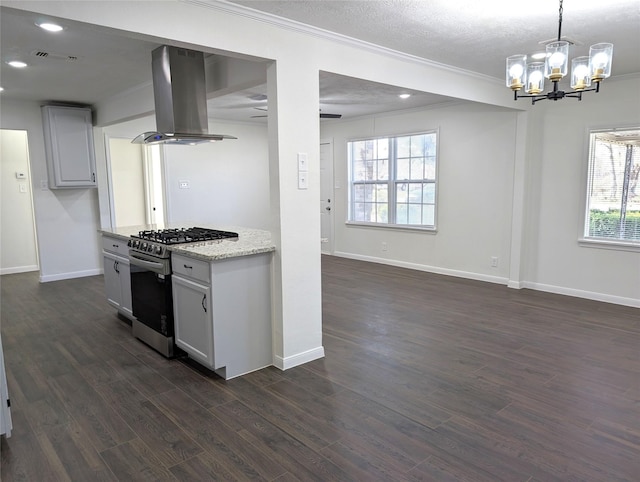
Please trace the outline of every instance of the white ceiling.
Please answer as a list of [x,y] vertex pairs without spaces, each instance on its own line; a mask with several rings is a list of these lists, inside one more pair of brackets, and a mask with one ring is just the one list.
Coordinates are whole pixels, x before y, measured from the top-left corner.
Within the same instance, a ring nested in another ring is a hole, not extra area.
[[[559,0],[537,0],[530,2],[507,0],[375,0],[371,1],[317,0],[231,0],[231,2],[402,52],[501,79],[504,75],[505,57],[515,54],[529,54],[541,49],[539,42],[557,38]],[[588,55],[589,45],[601,42],[614,43],[614,75],[621,75],[640,71],[640,0],[565,0],[563,7],[562,35],[578,43],[573,50]]]
[[[518,53],[529,54],[539,49],[539,42],[557,37],[558,4],[556,0],[538,0],[534,12],[525,3],[502,0],[381,0],[366,1],[332,0],[237,0],[232,3],[258,10],[257,14],[274,15],[409,54],[500,79],[504,78],[504,57]],[[63,21],[66,30],[58,34],[45,33],[34,24],[40,19],[26,12],[0,7],[0,85],[5,88],[1,98],[46,101],[54,100],[92,104],[118,93],[151,81],[151,51],[163,41],[153,42],[125,36],[121,33],[89,25]],[[567,0],[564,5],[563,35],[576,42],[571,55],[587,54],[589,45],[603,41],[614,42],[613,76],[640,72],[640,0]],[[322,74],[320,80],[321,112],[338,113],[346,117],[421,106],[451,100],[440,96],[415,91],[409,100],[401,101],[396,97],[403,89],[332,74]],[[209,100],[209,113],[214,118],[261,121],[251,117],[263,113],[253,108],[266,106],[266,101],[256,101],[255,96],[267,93],[265,85]],[[18,58],[28,62],[29,68],[18,70],[7,66],[4,62]],[[46,52],[48,57],[36,56],[35,52]]]

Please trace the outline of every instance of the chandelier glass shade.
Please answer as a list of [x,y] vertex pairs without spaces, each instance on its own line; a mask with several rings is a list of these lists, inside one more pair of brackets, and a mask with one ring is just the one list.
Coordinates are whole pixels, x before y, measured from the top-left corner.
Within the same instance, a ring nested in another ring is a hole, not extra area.
[[[591,91],[599,92],[600,82],[611,75],[611,68],[613,49],[612,43],[598,43],[590,47],[589,56],[577,57],[571,60],[570,91],[564,91],[559,88],[559,82],[568,75],[570,42],[561,39],[563,0],[559,1],[558,40],[547,44],[543,62],[522,54],[509,56],[506,60],[506,84],[514,93],[514,100],[521,98],[531,98],[533,104],[540,100],[559,100],[565,97],[572,97],[582,101],[582,93]],[[553,88],[548,92],[544,93],[544,86],[545,78],[553,83]],[[524,94],[519,93],[524,90]]]

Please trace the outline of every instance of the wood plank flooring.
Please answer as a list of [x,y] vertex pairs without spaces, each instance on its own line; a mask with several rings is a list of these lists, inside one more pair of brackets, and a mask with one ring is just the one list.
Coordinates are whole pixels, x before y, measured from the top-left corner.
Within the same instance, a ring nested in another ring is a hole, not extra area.
[[0,439],[2,481],[90,481],[113,480],[207,481],[212,480],[318,481],[339,480],[366,481],[640,481],[640,310],[631,308],[332,257],[323,257],[323,343],[327,357],[284,372],[271,367],[227,382],[187,360],[167,360],[131,337],[130,329],[105,302],[102,276],[40,284],[35,273],[1,276],[1,325],[14,425],[12,437]]

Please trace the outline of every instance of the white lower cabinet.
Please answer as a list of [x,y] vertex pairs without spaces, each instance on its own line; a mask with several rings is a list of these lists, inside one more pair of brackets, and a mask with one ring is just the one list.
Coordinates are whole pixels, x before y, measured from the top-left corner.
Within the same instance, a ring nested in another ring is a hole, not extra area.
[[208,261],[172,253],[172,278],[176,345],[183,350],[192,358],[224,378],[228,379],[272,365],[271,286],[271,265],[272,253],[267,253]]
[[128,249],[125,241],[115,238],[103,236],[103,263],[105,286],[105,291],[108,303],[119,311],[118,312],[131,319],[133,318],[132,307],[131,281],[130,276],[130,265],[128,257]]
[[8,439],[11,435],[12,427],[12,421],[10,407],[10,401],[8,391],[4,362],[1,336],[0,338],[0,435],[5,435]]
[[108,303],[127,316],[132,318],[132,302],[130,272],[130,265],[128,259],[105,252],[103,253],[104,269],[105,289]]
[[211,368],[219,368],[215,362],[215,355],[213,341],[213,319],[209,304],[211,299],[210,286],[198,283],[179,276],[172,275],[174,303],[175,342],[179,348],[184,350],[193,358],[199,362]]

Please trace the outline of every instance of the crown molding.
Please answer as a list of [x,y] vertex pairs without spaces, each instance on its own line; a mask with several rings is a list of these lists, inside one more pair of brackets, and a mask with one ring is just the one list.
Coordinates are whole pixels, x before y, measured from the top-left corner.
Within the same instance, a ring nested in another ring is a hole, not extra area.
[[262,22],[284,29],[363,50],[409,62],[467,76],[489,82],[502,83],[502,79],[445,64],[368,42],[292,20],[223,0],[181,0],[182,2],[206,8],[212,9]]
[[616,81],[621,80],[619,81],[630,80],[640,80],[640,72],[632,72],[630,73],[618,75],[613,75],[608,79],[605,80],[607,81]]

